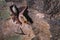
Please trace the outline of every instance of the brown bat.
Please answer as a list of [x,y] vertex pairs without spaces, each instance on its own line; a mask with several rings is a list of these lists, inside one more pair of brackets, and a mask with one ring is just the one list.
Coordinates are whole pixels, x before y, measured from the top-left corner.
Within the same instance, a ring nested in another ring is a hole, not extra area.
[[[22,7],[18,8],[17,7],[16,5],[12,5],[11,7],[10,5],[10,11],[12,12],[11,16],[14,16],[12,18],[14,22],[17,21],[17,23],[22,24],[22,23],[19,19],[19,15],[21,14],[22,16],[24,12],[27,8],[26,7]],[[20,28],[22,32],[23,33],[19,33],[15,32],[16,34],[20,34],[25,35],[22,29]],[[25,20],[26,19],[22,20],[25,21]],[[21,19],[23,19],[22,17]]]
[[[28,16],[28,10],[27,11],[28,7],[26,6],[26,7],[20,7],[20,8],[17,8],[17,6],[15,5],[10,6],[10,9],[12,13],[11,16],[13,16],[13,18],[12,18],[14,22],[17,21],[17,23],[22,24],[22,23],[28,23],[28,20],[30,23],[33,23],[32,19]],[[16,32],[17,34],[22,34],[25,35],[24,32],[22,31],[22,33],[18,33]],[[22,30],[21,28],[20,29]],[[19,17],[21,17],[19,18]],[[20,15],[20,16],[19,16]]]
[[19,14],[22,14],[27,20],[28,21],[31,23],[33,23],[32,19],[30,18],[28,14],[28,9],[27,11],[28,7],[27,6],[25,7],[16,8],[18,7],[16,5],[12,5],[11,7],[10,5],[10,9],[12,13],[11,15],[15,16],[13,17],[13,21],[17,20],[17,24],[18,23],[22,24],[19,19],[18,16],[19,18]]

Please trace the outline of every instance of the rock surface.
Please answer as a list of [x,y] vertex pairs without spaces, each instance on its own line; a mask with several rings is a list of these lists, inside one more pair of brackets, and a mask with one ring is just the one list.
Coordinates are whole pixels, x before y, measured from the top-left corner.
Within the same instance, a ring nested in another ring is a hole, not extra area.
[[[18,0],[17,2],[16,0],[6,0],[2,2],[2,1],[0,1],[0,40],[60,40],[60,0],[21,0],[20,1]],[[10,17],[10,14],[11,13],[9,9],[9,6],[13,4],[16,4],[16,5],[18,8],[23,6],[28,6],[28,16],[30,16],[33,22],[33,24],[29,23],[28,21],[27,22],[30,24],[27,24],[27,23],[24,24],[23,22],[22,26],[20,24],[17,24],[15,22],[14,23],[12,19],[9,19],[9,20],[5,20],[8,19]],[[24,31],[25,34],[27,34],[27,35],[21,35],[19,33],[21,33],[20,26]],[[7,5],[6,7],[5,5]],[[15,32],[17,32],[17,34]],[[7,1],[5,2],[5,1]],[[14,1],[12,2],[12,1]],[[6,2],[8,2],[6,3]],[[4,3],[5,3],[5,4]],[[5,14],[6,13],[6,14]],[[23,28],[22,27],[23,27]],[[33,35],[33,36],[32,36]]]

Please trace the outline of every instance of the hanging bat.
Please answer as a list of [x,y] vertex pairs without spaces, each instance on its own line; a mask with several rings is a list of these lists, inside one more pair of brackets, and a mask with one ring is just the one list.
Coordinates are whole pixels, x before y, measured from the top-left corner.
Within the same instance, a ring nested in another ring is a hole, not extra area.
[[28,7],[23,7],[19,8],[18,9],[16,5],[12,5],[11,7],[10,5],[10,9],[12,13],[11,15],[15,16],[13,17],[13,21],[18,20],[18,23],[22,24],[19,19],[18,16],[19,18],[19,14],[22,14],[25,18],[26,19],[28,20],[26,21],[30,21],[28,22],[33,23],[32,19],[28,16],[28,9],[27,11]]
[[19,18],[19,12],[20,12],[16,5],[12,5],[11,7],[10,5],[10,9],[12,13],[11,16],[14,16],[12,17],[14,22],[15,22],[16,19],[21,25],[21,21],[20,23],[18,16]]

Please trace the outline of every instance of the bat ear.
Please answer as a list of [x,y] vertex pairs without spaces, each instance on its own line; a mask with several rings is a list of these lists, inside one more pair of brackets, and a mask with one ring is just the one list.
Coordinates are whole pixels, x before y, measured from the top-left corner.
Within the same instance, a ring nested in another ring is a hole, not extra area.
[[10,6],[10,11],[15,14],[19,13],[19,11],[16,5],[12,4],[14,5]]

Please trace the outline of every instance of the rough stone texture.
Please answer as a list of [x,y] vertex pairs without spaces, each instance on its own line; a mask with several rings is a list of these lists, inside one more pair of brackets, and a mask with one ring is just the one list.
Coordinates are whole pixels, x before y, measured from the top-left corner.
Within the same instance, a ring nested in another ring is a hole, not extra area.
[[[36,36],[33,40],[50,40],[50,38],[51,34],[49,28],[50,30],[50,26],[46,20],[44,19],[45,15],[44,14],[39,12],[36,10],[31,9],[28,11],[30,11],[29,15],[31,15],[31,16],[34,21],[33,20],[34,24],[33,22],[32,27]],[[32,16],[31,14],[32,12]],[[33,17],[33,15],[34,15],[34,16]]]
[[[60,31],[59,33],[60,25],[59,27],[60,23],[60,17],[59,19],[60,15],[59,17],[60,13],[60,0],[27,0],[29,8],[32,9],[36,10],[45,15],[44,19],[48,22],[50,26],[50,30],[51,34],[52,35],[50,40],[60,40],[60,33],[59,35]],[[32,18],[31,16],[32,20],[33,19],[37,17]],[[33,14],[32,12],[31,15]],[[44,40],[45,40],[45,39],[44,38]]]

